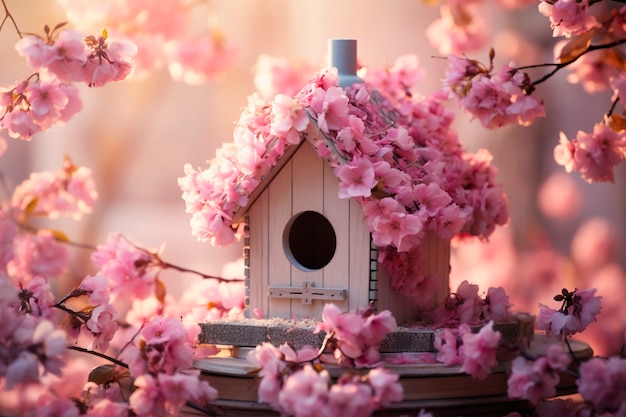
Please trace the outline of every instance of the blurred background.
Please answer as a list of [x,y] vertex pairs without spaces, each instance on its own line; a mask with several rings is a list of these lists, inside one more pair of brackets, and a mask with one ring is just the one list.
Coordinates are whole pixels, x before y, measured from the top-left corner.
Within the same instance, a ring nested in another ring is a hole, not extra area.
[[[260,56],[267,55],[306,63],[314,71],[324,66],[328,38],[357,38],[360,64],[371,67],[391,66],[399,55],[416,53],[427,75],[414,91],[427,95],[439,89],[447,63],[424,36],[428,24],[439,17],[439,7],[417,0],[320,0],[312,1],[274,0],[213,0],[196,5],[193,16],[199,28],[209,21],[219,27],[226,41],[236,49],[232,63],[207,82],[196,86],[173,80],[165,67],[140,79],[81,91],[83,110],[64,126],[56,126],[26,142],[6,137],[8,150],[0,159],[0,170],[10,190],[34,171],[59,169],[66,154],[76,164],[92,168],[99,193],[94,212],[79,222],[57,221],[54,225],[75,241],[93,244],[103,243],[110,231],[118,231],[153,250],[165,245],[162,257],[169,262],[215,275],[238,275],[241,245],[219,248],[194,240],[176,179],[182,175],[185,162],[202,168],[222,143],[231,141],[233,125],[254,89],[255,66]],[[490,132],[460,111],[456,123],[461,140],[470,151],[485,147],[491,152],[510,201],[511,225],[498,230],[488,242],[468,242],[455,248],[451,278],[453,290],[462,279],[477,283],[485,291],[488,285],[504,286],[517,310],[535,313],[539,302],[558,308],[552,297],[562,289],[596,287],[605,298],[604,309],[586,337],[599,354],[615,353],[623,346],[626,321],[626,289],[624,241],[626,234],[626,170],[622,163],[615,173],[615,184],[587,184],[575,174],[567,175],[551,158],[561,130],[571,138],[580,130],[589,131],[610,107],[610,93],[587,95],[580,86],[567,83],[565,71],[539,86],[537,93],[544,99],[548,116],[529,128],[512,127]],[[494,2],[485,2],[485,15],[492,31],[489,45],[496,49],[496,62],[503,64],[513,59],[519,66],[553,61],[553,40],[547,19],[537,13],[536,6],[504,11]],[[53,25],[67,19],[64,9],[54,1],[6,0],[22,32],[42,33],[43,24]],[[0,86],[8,86],[31,73],[14,49],[17,34],[7,23],[0,33]],[[79,281],[91,268],[88,253],[78,251],[68,287]],[[179,294],[197,277],[176,275],[165,281],[171,294]],[[470,56],[487,63],[488,47]]]

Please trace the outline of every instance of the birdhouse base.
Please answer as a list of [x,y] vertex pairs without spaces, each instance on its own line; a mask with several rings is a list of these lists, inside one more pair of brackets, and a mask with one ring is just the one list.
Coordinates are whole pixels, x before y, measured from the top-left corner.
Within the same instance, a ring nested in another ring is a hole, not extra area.
[[[292,320],[274,318],[265,319],[219,320],[200,324],[201,330],[200,339],[201,343],[245,348],[254,347],[263,342],[273,343],[277,347],[287,342],[295,349],[299,349],[306,345],[317,347],[321,346],[325,336],[324,332],[315,333],[317,321],[312,319]],[[423,352],[437,352],[434,346],[435,334],[441,329],[434,329],[430,327],[416,325],[408,327],[399,327],[394,331],[387,335],[380,348],[380,353]],[[508,321],[494,324],[494,329],[502,333],[503,341],[510,345],[519,345],[532,339],[534,330],[534,318],[525,314],[517,314]],[[478,331],[481,326],[473,326],[473,331]]]
[[[478,380],[462,372],[459,367],[436,364],[384,365],[387,369],[398,374],[404,391],[404,400],[376,412],[374,416],[381,417],[414,414],[424,409],[436,416],[457,416],[461,413],[465,416],[501,416],[514,411],[524,414],[532,408],[528,402],[507,399],[507,381],[510,368],[510,360],[504,359],[485,380]],[[211,404],[223,410],[226,416],[279,416],[265,404],[259,404],[257,395],[258,381],[256,374],[256,368],[244,358],[234,356],[232,349],[224,349],[220,356],[197,360],[193,366],[202,371],[202,375],[218,392],[219,398]],[[556,394],[562,396],[576,393],[576,378],[562,372]],[[529,353],[537,355],[544,353],[552,341],[541,335],[535,335],[529,347]],[[591,357],[593,353],[587,344],[577,341],[571,341],[573,353],[581,360]],[[336,365],[324,365],[331,375],[336,378],[346,370]],[[194,412],[190,410],[186,415],[192,416]],[[356,372],[368,371],[352,369]]]

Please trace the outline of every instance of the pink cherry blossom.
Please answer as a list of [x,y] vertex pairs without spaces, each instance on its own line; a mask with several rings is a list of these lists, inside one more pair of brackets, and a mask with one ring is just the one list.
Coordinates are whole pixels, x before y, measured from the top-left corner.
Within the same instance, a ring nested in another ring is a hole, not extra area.
[[463,359],[461,347],[463,343],[463,336],[472,331],[466,323],[462,323],[458,327],[452,328],[443,328],[435,334],[434,346],[437,351],[436,360],[450,366],[455,365],[459,365],[463,363]]
[[621,416],[626,412],[626,402],[625,398],[626,388],[626,360],[618,357],[602,358],[596,357],[585,362],[580,365],[580,377],[577,381],[579,392],[585,401],[591,403],[595,408],[598,413],[611,413],[612,415]]
[[67,267],[69,260],[69,253],[67,247],[58,241],[52,233],[48,230],[39,230],[36,235],[28,234],[18,234],[15,238],[13,244],[13,258],[7,263],[7,270],[8,274],[21,282],[26,283],[38,276],[49,278],[60,276]]
[[74,165],[71,160],[66,159],[62,168],[55,172],[49,171],[35,172],[15,188],[11,200],[11,206],[23,216],[45,216],[51,218],[56,218],[62,216],[69,216],[76,220],[80,219],[82,215],[90,213],[98,196],[92,176],[92,171],[88,168]]
[[471,1],[469,2],[454,1],[450,2],[444,2],[440,7],[441,17],[430,24],[426,30],[426,36],[430,42],[440,53],[445,55],[452,54],[459,54],[478,50],[484,46],[489,40],[490,34],[488,30],[489,26],[483,16],[484,12],[477,5],[478,2]]
[[108,399],[104,399],[99,401],[92,407],[88,411],[86,415],[89,417],[124,417],[128,415],[128,404],[124,402],[115,402]]
[[193,38],[172,40],[166,43],[164,47],[165,54],[172,79],[192,85],[196,85],[204,83],[218,75],[231,65],[237,52],[237,48],[225,41],[225,37],[217,28],[213,28],[210,33]]
[[538,357],[533,362],[521,356],[514,359],[512,363],[512,372],[508,380],[508,395],[512,398],[523,398],[529,400],[531,403],[536,404],[543,399],[552,397],[556,395],[556,387],[560,380],[559,372],[565,372],[572,359],[561,344],[552,344],[547,349],[545,355]]
[[453,58],[449,57],[450,65],[445,75],[444,88],[451,98],[455,98],[462,107],[480,120],[483,126],[491,129],[505,126],[509,124],[518,124],[524,126],[532,124],[537,117],[546,116],[542,100],[532,95],[533,88],[527,74],[515,68],[515,63],[510,63],[502,67],[494,74],[481,66],[476,62],[467,58]]
[[340,166],[337,170],[336,175],[340,180],[338,198],[369,197],[372,191],[377,182],[372,164],[368,159],[363,158],[358,160],[353,164]]
[[372,369],[367,373],[367,379],[374,391],[374,398],[378,406],[386,407],[393,402],[398,402],[403,400],[403,390],[402,385],[398,382],[399,378],[398,374],[381,367]]
[[295,372],[287,377],[278,395],[278,399],[280,408],[285,414],[297,417],[318,416],[324,416],[323,408],[318,405],[327,403],[328,389],[330,381],[330,376],[327,371],[323,370],[319,372],[313,368],[310,364],[306,364],[302,369]]
[[118,233],[110,233],[104,245],[99,245],[96,251],[92,254],[91,259],[99,270],[98,274],[106,276],[110,282],[109,287],[113,300],[124,294],[142,298],[147,298],[154,289],[156,278],[162,268],[154,263],[150,253],[135,246]]
[[22,308],[24,309],[25,305],[28,305],[27,313],[33,314],[44,317],[49,319],[53,319],[55,314],[54,306],[55,302],[55,297],[53,293],[49,281],[40,276],[36,276],[26,284],[22,284],[23,287],[19,297],[22,299]]
[[55,397],[53,394],[47,393],[38,399],[37,403],[36,414],[37,417],[78,417],[81,415],[78,406],[72,399]]
[[479,323],[484,303],[478,292],[478,285],[474,284],[470,284],[467,280],[463,280],[459,285],[456,291],[448,296],[443,305],[437,308],[433,314],[435,320],[441,325],[456,323]]
[[569,37],[580,34],[600,25],[595,18],[589,12],[590,4],[588,0],[558,0],[553,2],[541,1],[538,7],[540,13],[549,18],[554,37],[564,36]]
[[555,301],[562,301],[562,305],[559,310],[555,310],[543,304],[539,304],[540,309],[537,319],[536,325],[538,330],[543,330],[550,335],[558,335],[569,336],[581,332],[590,324],[595,321],[596,315],[600,312],[602,296],[595,296],[597,289],[593,288],[581,291],[577,290],[570,292],[563,288],[562,294],[555,296]]
[[510,302],[510,298],[502,287],[490,287],[487,292],[484,305],[482,309],[482,315],[485,320],[502,321],[506,319],[509,315],[510,310],[512,306]]
[[94,306],[108,303],[110,298],[109,289],[109,282],[107,277],[103,275],[87,275],[81,282],[78,287],[78,289],[88,295],[90,304]]
[[160,373],[157,378],[160,390],[164,398],[166,407],[169,413],[177,415],[188,400],[200,405],[206,405],[208,402],[217,398],[217,391],[206,381],[200,380],[200,370],[191,370],[184,373],[180,372],[169,374]]
[[349,366],[362,367],[374,367],[381,361],[379,347],[389,332],[393,331],[396,327],[395,320],[388,311],[376,312],[371,308],[358,312],[342,312],[335,304],[329,303],[324,306],[322,313],[322,322],[318,323],[316,331],[323,331],[327,333],[327,337],[332,336],[329,345],[336,347],[334,353],[338,361]]
[[626,158],[626,132],[622,131],[617,132],[607,124],[599,123],[595,125],[592,133],[578,131],[576,137],[570,141],[562,132],[560,142],[555,149],[554,156],[557,163],[564,166],[567,172],[579,171],[583,179],[589,182],[607,181],[614,182],[613,167]]
[[313,65],[302,60],[275,57],[265,54],[263,54],[258,57],[255,65],[254,84],[258,92],[264,97],[269,99],[279,94],[284,94],[290,96],[295,96],[309,80],[311,76],[315,73],[316,69]]
[[[580,84],[586,92],[591,94],[605,91],[611,87],[613,80],[619,77],[623,73],[619,69],[610,63],[616,58],[614,50],[602,50],[592,51],[583,55],[568,66],[568,70],[567,81],[573,84]],[[559,57],[560,51],[557,44],[555,56]]]
[[495,367],[498,363],[496,356],[497,351],[501,337],[501,333],[493,330],[493,321],[489,321],[485,326],[483,326],[477,334],[471,333],[467,333],[462,336],[463,344],[463,361],[462,370],[476,378],[480,379],[484,379],[491,373],[491,368]]
[[96,350],[106,351],[118,328],[118,324],[116,320],[119,315],[113,306],[109,304],[103,304],[97,306],[92,310],[90,318],[86,323],[86,328],[93,336],[91,347]]
[[300,141],[300,133],[306,129],[309,123],[309,119],[302,104],[291,97],[283,94],[277,94],[272,101],[272,111],[274,118],[272,119],[270,131],[273,134],[279,136],[285,136],[287,144],[298,144]]
[[345,124],[348,117],[348,98],[340,87],[331,87],[327,90],[319,89],[314,91],[311,101],[311,107],[318,116],[317,122],[319,127],[323,132],[328,133],[332,130],[336,131],[341,129]]
[[370,416],[376,410],[376,405],[372,397],[372,389],[365,384],[357,383],[350,381],[343,383],[338,383],[331,386],[328,393],[327,406],[326,415],[341,416]]
[[62,110],[67,106],[69,99],[63,90],[61,89],[59,84],[45,83],[29,84],[24,91],[24,95],[30,104],[30,113],[34,122],[41,126],[42,130],[46,130],[50,128],[53,122],[60,118]]
[[165,400],[161,388],[158,384],[157,379],[151,375],[145,374],[147,375],[140,375],[135,379],[134,384],[137,388],[130,396],[128,401],[131,409],[139,416],[162,416],[167,415]]

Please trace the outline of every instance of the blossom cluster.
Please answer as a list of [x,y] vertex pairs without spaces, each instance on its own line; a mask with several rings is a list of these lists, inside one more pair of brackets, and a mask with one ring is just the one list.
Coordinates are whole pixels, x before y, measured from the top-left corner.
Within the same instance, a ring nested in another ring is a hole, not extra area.
[[90,213],[98,196],[89,168],[75,165],[67,158],[61,169],[55,172],[51,171],[35,172],[15,188],[9,201],[0,202],[0,270],[18,282],[26,283],[38,277],[52,278],[60,276],[69,262],[69,254],[67,248],[60,242],[64,237],[61,232],[45,229],[41,229],[31,233],[29,222],[38,217],[47,218],[68,217],[79,220],[84,214]]
[[444,90],[466,110],[481,121],[483,126],[492,129],[514,124],[525,126],[532,124],[537,117],[545,116],[545,111],[542,100],[532,95],[533,89],[528,74],[516,68],[513,62],[500,68],[497,72],[493,73],[493,64],[488,69],[478,62],[469,58],[452,55],[448,56],[449,66],[446,72],[443,84]]
[[484,379],[488,377],[491,372],[492,368],[498,365],[497,354],[501,338],[501,333],[493,329],[494,322],[492,320],[482,327],[477,333],[473,333],[469,326],[464,322],[457,327],[449,328],[445,328],[436,334],[435,339],[435,347],[438,351],[437,356],[437,360],[448,365],[461,365],[461,371],[479,379]]
[[217,391],[207,382],[199,378],[200,371],[192,368],[194,353],[193,348],[196,337],[200,330],[199,326],[184,326],[179,319],[160,316],[148,323],[141,329],[138,339],[122,353],[121,358],[127,362],[131,376],[135,378],[134,384],[137,388],[129,397],[129,406],[140,415],[178,415],[187,400],[201,405],[217,397]]
[[520,356],[514,359],[511,366],[511,374],[508,379],[508,396],[511,398],[524,398],[535,404],[544,399],[556,396],[556,387],[560,380],[559,372],[565,372],[572,359],[568,353],[563,350],[563,346],[556,344],[551,344],[546,351],[546,354],[537,358],[532,361]]
[[567,172],[578,171],[583,179],[589,182],[609,181],[614,182],[613,167],[626,159],[626,131],[620,127],[616,129],[611,123],[599,123],[594,126],[592,133],[578,131],[575,138],[569,141],[565,134],[561,131],[559,144],[554,148],[554,158],[556,162],[564,167]]
[[442,305],[436,308],[433,312],[433,319],[437,326],[442,327],[454,326],[465,323],[468,324],[478,324],[490,321],[500,322],[509,318],[510,312],[512,305],[508,296],[502,287],[489,287],[483,299],[479,293],[479,287],[465,280],[458,285],[456,291],[448,295]]
[[559,311],[539,303],[540,310],[537,319],[537,329],[545,331],[549,335],[556,335],[569,336],[584,331],[585,328],[596,320],[596,315],[600,312],[602,296],[595,296],[596,288],[579,291],[575,290],[571,292],[564,288],[561,294],[554,297],[555,301],[562,301]]
[[[180,305],[169,295],[157,275],[165,269],[176,268],[182,272],[195,272],[164,262],[157,253],[140,247],[118,233],[110,233],[106,243],[95,248],[85,245],[77,245],[94,251],[91,257],[97,272],[86,276],[66,295],[57,301],[52,289],[65,272],[71,259],[67,244],[73,243],[60,231],[35,228],[33,219],[53,219],[63,216],[78,219],[92,210],[97,194],[89,169],[73,165],[68,158],[60,171],[35,173],[15,188],[9,199],[0,204],[0,317],[2,324],[0,347],[0,386],[15,393],[25,392],[51,375],[58,376],[72,365],[67,349],[81,350],[102,355],[114,363],[97,367],[90,373],[87,384],[63,394],[48,392],[35,401],[24,399],[22,412],[26,415],[34,407],[48,414],[67,409],[68,415],[125,416],[130,412],[140,416],[168,413],[177,414],[187,401],[200,404],[215,398],[215,390],[199,378],[199,371],[190,369],[195,354],[214,355],[216,347],[199,345],[196,340],[199,329],[197,323],[211,317],[240,316],[243,309],[243,282],[207,276],[197,288],[188,291]],[[135,388],[129,400],[120,388],[129,378]],[[116,307],[132,300],[132,306],[125,316]],[[106,352],[116,352],[127,361],[127,365]],[[56,311],[62,311],[67,318],[61,320]],[[1,405],[2,413],[12,410]],[[2,394],[0,404],[6,400]]]
[[217,17],[210,10],[205,23],[194,34],[194,21],[198,18],[200,4],[187,0],[175,0],[164,2],[149,0],[136,0],[132,2],[121,0],[111,0],[104,2],[96,0],[56,0],[65,9],[67,19],[86,31],[92,31],[104,27],[114,36],[132,41],[137,47],[137,53],[135,57],[133,77],[140,79],[161,68],[167,67],[173,79],[192,84],[202,83],[213,77],[230,65],[238,49],[227,40],[217,24]]
[[[240,208],[247,206],[251,194],[262,180],[275,166],[288,147],[309,139],[319,155],[329,164],[339,182],[339,198],[354,198],[361,204],[374,243],[379,249],[379,260],[390,274],[395,290],[412,295],[429,286],[422,268],[404,268],[408,258],[417,258],[423,236],[430,231],[446,241],[463,232],[485,237],[492,233],[495,227],[508,222],[508,205],[501,186],[495,180],[496,171],[487,150],[472,154],[463,150],[452,127],[453,114],[445,108],[443,94],[421,97],[408,91],[421,74],[413,59],[403,58],[391,69],[364,74],[365,83],[343,89],[339,87],[336,71],[331,69],[320,72],[294,98],[281,93],[266,101],[256,93],[249,97],[248,106],[241,115],[234,132],[234,142],[223,144],[207,169],[195,169],[187,163],[184,176],[179,181],[193,233],[197,238],[219,246],[231,243],[244,230],[234,217]],[[315,129],[316,134],[302,134],[306,129]]]
[[248,354],[248,360],[259,368],[260,382],[258,392],[258,400],[269,405],[284,414],[296,417],[343,415],[371,416],[375,411],[392,403],[402,400],[403,390],[398,381],[399,376],[381,367],[369,370],[366,374],[342,374],[334,384],[328,370],[320,366],[314,359],[318,356],[315,348],[305,347],[296,351],[286,344],[276,347],[268,343],[263,343]]
[[[439,53],[444,55],[465,53],[478,51],[493,42],[491,29],[495,26],[491,20],[487,8],[490,2],[486,0],[442,0],[440,6],[440,17],[429,24],[425,32],[426,37]],[[495,0],[499,5],[506,8],[517,9],[537,4],[537,0]]]
[[29,140],[34,134],[49,129],[54,123],[64,123],[81,110],[82,104],[78,95],[78,90],[74,83],[84,83],[91,87],[100,87],[108,83],[123,80],[129,75],[132,69],[131,60],[136,53],[136,45],[126,40],[117,41],[109,39],[105,29],[100,36],[86,35],[81,31],[62,28],[62,23],[51,30],[45,26],[45,37],[34,35],[25,36],[16,43],[15,47],[20,56],[24,57],[27,63],[36,73],[24,80],[16,82],[13,87],[0,90],[0,129],[6,130],[11,137]]
[[322,316],[322,321],[317,325],[316,332],[325,331],[329,339],[326,347],[333,351],[335,358],[340,365],[360,368],[377,366],[381,363],[380,350],[380,345],[387,335],[397,327],[396,321],[389,311],[376,312],[371,307],[363,311],[343,312],[335,305],[331,303],[324,306]]
[[49,286],[42,282],[36,282],[20,291],[13,284],[8,276],[0,271],[0,380],[4,380],[4,384],[8,390],[21,383],[35,383],[46,373],[60,375],[67,349],[67,337],[64,331],[57,329],[51,315],[51,310],[48,304],[52,295]]

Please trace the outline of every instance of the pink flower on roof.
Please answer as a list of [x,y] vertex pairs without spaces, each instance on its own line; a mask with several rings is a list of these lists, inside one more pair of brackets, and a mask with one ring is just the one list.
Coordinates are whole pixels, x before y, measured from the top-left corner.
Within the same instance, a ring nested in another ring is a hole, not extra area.
[[327,90],[319,89],[315,90],[311,99],[311,107],[318,116],[317,122],[319,127],[323,132],[328,133],[339,130],[345,125],[348,118],[348,98],[343,90],[339,87],[333,86]]
[[287,144],[298,144],[300,140],[300,133],[306,129],[309,123],[309,118],[302,104],[298,101],[287,95],[279,94],[272,99],[272,112],[274,117],[271,122],[270,133],[277,136],[285,136]]
[[339,198],[368,197],[371,195],[371,191],[375,186],[377,182],[374,169],[371,162],[366,158],[360,158],[350,164],[342,165],[336,169],[336,176],[340,179],[339,188]]

